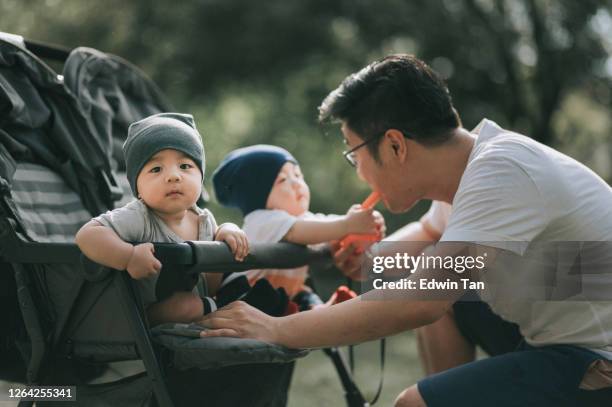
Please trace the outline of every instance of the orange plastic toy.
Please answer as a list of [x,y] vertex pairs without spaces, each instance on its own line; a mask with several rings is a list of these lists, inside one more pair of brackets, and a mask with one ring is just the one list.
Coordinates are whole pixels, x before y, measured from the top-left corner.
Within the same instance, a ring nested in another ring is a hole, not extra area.
[[[381,239],[380,232],[375,234],[350,234],[344,237],[340,242],[340,247],[344,248],[348,246],[353,243],[366,242],[376,242]],[[362,202],[361,206],[365,209],[370,209],[374,207],[380,200],[380,195],[378,192],[374,191]]]

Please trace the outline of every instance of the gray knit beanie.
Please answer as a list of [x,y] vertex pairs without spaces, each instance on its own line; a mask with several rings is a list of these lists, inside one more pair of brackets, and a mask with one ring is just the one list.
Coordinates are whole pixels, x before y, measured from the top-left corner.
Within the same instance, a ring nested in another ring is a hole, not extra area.
[[144,165],[158,152],[165,149],[172,149],[182,152],[192,158],[202,173],[202,180],[204,176],[204,150],[201,137],[197,130],[192,116],[187,114],[171,113],[162,113],[153,115],[131,124],[128,130],[128,136],[123,146],[123,150],[126,162],[127,176],[133,194],[137,197],[138,193],[136,184],[137,178]]

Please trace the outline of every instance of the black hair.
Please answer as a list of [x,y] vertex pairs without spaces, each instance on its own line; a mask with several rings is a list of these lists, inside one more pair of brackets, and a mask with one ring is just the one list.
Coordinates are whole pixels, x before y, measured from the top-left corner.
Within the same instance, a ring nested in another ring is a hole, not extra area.
[[450,93],[444,81],[426,63],[411,55],[399,54],[388,56],[369,65],[344,79],[340,86],[329,94],[319,107],[319,122],[341,121],[365,140],[374,137],[379,137],[376,141],[369,143],[368,147],[375,158],[378,159],[378,146],[384,132],[389,129],[397,129],[407,137],[427,146],[438,145],[450,139],[453,130],[461,126],[460,118],[453,106]]

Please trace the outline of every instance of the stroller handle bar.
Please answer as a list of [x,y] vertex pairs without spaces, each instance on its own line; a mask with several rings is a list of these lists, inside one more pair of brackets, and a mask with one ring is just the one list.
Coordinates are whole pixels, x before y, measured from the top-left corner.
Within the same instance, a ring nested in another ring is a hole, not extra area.
[[[235,261],[234,257],[226,243],[219,242],[189,241],[185,243],[191,247],[194,258],[192,263],[198,271],[241,271],[260,268],[274,268],[283,269],[294,268],[319,262],[324,262],[330,259],[329,247],[313,248],[286,242],[274,243],[251,244],[248,256],[241,262]],[[158,259],[165,257],[166,244],[155,244],[155,251],[160,250]]]
[[[156,257],[162,264],[173,265],[194,266],[194,272],[235,271],[263,268],[277,268],[282,269],[293,268],[320,262],[324,263],[330,259],[329,249],[325,247],[316,249],[285,242],[277,243],[251,244],[249,255],[241,262],[236,261],[228,246],[224,242],[188,241],[183,243],[154,243]],[[90,266],[95,263],[85,258],[75,243],[48,243],[28,242],[13,237],[9,245],[4,245],[0,253],[0,257],[9,262],[37,264],[46,263],[53,263],[74,264],[82,262]]]

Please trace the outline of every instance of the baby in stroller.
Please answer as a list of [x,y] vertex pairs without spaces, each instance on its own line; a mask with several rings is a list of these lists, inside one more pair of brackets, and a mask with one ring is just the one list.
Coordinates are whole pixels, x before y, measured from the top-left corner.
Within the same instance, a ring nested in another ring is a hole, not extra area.
[[[226,223],[218,226],[212,213],[206,209],[200,209],[196,203],[201,194],[204,169],[204,150],[200,135],[196,129],[192,116],[178,113],[160,113],[133,123],[129,128],[128,137],[123,147],[127,168],[127,176],[132,192],[137,199],[124,206],[105,213],[93,219],[82,227],[76,235],[76,242],[83,253],[91,259],[103,265],[128,272],[132,278],[138,281],[139,291],[151,326],[166,322],[195,322],[207,312],[214,310],[214,303],[203,298],[194,291],[176,291],[161,298],[156,285],[162,265],[155,257],[152,243],[133,244],[129,242],[168,242],[179,243],[186,240],[225,241],[238,261],[244,260],[250,248],[245,234],[236,224]],[[218,273],[208,273],[204,276],[209,291],[214,293],[221,284],[222,275]]]
[[[273,243],[284,241],[307,245],[323,244],[340,239],[349,234],[384,234],[385,229],[384,219],[380,213],[371,209],[365,209],[357,205],[350,208],[345,215],[336,215],[314,214],[309,211],[310,201],[310,191],[296,159],[285,149],[270,145],[255,145],[231,151],[223,160],[212,176],[216,197],[222,205],[239,208],[244,216],[243,229],[251,243]],[[308,265],[293,270],[250,270],[246,272],[250,283],[265,278],[276,288],[284,288],[289,296],[304,310],[322,304],[319,298],[311,293],[311,289],[304,284],[308,274]],[[333,297],[329,303],[334,303]]]

